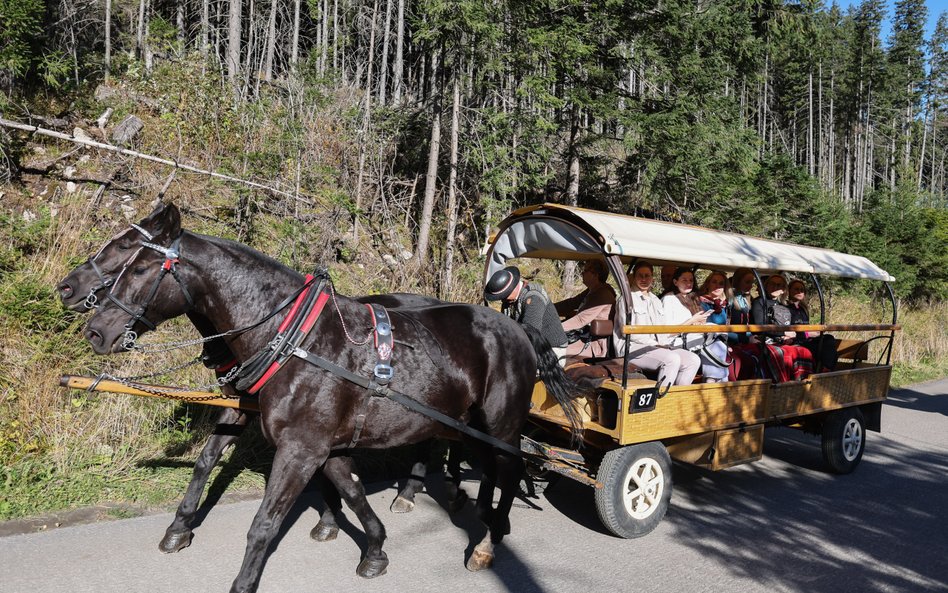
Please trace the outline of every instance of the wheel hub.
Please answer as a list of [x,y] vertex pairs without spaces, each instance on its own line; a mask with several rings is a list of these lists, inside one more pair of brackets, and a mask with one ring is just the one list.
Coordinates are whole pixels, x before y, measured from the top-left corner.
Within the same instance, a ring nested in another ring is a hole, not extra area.
[[862,447],[863,436],[862,432],[862,428],[857,420],[853,418],[848,421],[844,428],[842,440],[842,451],[844,456],[847,461],[853,461],[857,456]]
[[623,495],[623,501],[625,509],[633,518],[640,520],[647,518],[659,507],[664,488],[664,475],[661,467],[656,460],[649,458],[643,458],[636,461],[629,470],[626,481],[626,485]]

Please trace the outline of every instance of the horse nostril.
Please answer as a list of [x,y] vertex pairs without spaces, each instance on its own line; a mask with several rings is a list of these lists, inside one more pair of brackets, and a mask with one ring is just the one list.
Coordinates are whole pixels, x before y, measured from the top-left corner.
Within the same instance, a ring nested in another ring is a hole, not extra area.
[[72,287],[67,283],[63,283],[58,286],[58,290],[60,294],[61,298],[65,299],[71,297],[74,291]]
[[88,329],[85,333],[87,340],[94,345],[102,345],[104,339],[101,333],[93,329]]

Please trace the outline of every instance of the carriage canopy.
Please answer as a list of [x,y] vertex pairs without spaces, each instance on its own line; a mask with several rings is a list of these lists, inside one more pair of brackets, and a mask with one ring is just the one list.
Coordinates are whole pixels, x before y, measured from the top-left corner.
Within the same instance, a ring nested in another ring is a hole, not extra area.
[[617,256],[627,263],[635,257],[655,264],[676,263],[729,271],[742,267],[765,271],[778,271],[821,274],[840,277],[869,279],[890,282],[893,277],[866,258],[814,247],[793,244],[679,224],[547,203],[522,208],[511,213],[501,224],[498,232],[489,243],[485,280],[506,265],[507,260],[520,257],[556,259],[585,259],[604,256]]

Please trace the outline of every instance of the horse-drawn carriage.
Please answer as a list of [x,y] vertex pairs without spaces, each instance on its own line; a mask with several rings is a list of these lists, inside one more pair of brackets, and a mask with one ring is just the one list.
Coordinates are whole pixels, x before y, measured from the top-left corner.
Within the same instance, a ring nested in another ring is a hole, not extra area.
[[[895,318],[890,325],[826,326],[821,292],[819,324],[784,327],[780,330],[870,332],[884,335],[836,344],[841,361],[834,372],[817,372],[802,381],[779,382],[766,378],[659,388],[654,378],[642,375],[624,358],[572,361],[566,372],[596,368],[582,399],[570,401],[549,362],[551,351],[528,330],[529,343],[510,320],[482,307],[446,304],[408,295],[366,297],[357,301],[336,295],[327,276],[306,279],[243,246],[182,231],[176,209],[168,207],[117,236],[60,286],[65,301],[103,301],[85,334],[98,353],[118,352],[165,319],[186,313],[208,341],[221,340],[243,368],[256,368],[242,383],[261,396],[192,392],[99,378],[63,377],[64,386],[165,397],[262,413],[265,435],[276,445],[275,474],[251,531],[245,564],[233,590],[254,590],[273,527],[316,467],[322,464],[351,504],[358,504],[370,545],[359,574],[380,575],[388,561],[380,550],[385,530],[358,499],[362,488],[347,481],[350,466],[327,453],[350,446],[383,447],[455,431],[465,434],[483,452],[493,448],[487,491],[483,481],[476,507],[491,529],[468,563],[470,568],[489,566],[494,544],[506,533],[513,468],[508,459],[518,452],[543,470],[566,475],[596,488],[596,505],[604,525],[620,537],[638,537],[651,531],[663,517],[671,495],[671,458],[716,470],[760,458],[765,426],[786,425],[822,432],[824,457],[835,472],[850,472],[861,459],[867,429],[880,430],[880,406],[887,393]],[[630,289],[624,269],[640,260],[730,270],[741,267],[758,272],[783,272],[817,274],[891,281],[891,276],[862,257],[695,228],[548,204],[518,210],[505,219],[487,247],[486,277],[516,258],[567,260],[605,259],[619,292],[615,314],[608,325],[608,340],[617,345],[634,333],[766,332],[773,326],[633,326],[630,322]],[[332,425],[315,403],[338,392],[347,397],[332,399]],[[353,339],[346,323],[355,328],[368,321],[373,332],[364,340]],[[461,388],[466,406],[441,398]],[[871,343],[884,344],[877,361],[867,361]],[[494,483],[502,487],[501,503],[491,509]],[[520,436],[528,408],[533,431]],[[572,447],[569,437],[579,430],[583,447]],[[235,372],[222,364],[219,374],[230,380]],[[256,335],[270,324],[277,335]],[[234,278],[259,282],[248,288]],[[215,273],[223,265],[234,276]],[[313,432],[326,436],[314,445]],[[389,307],[390,320],[378,309]],[[394,328],[395,341],[384,339]]]
[[[817,275],[878,280],[887,284],[894,279],[866,258],[825,250],[687,226],[546,203],[517,210],[507,217],[488,245],[485,279],[517,258],[568,260],[605,258],[619,292],[615,312],[608,329],[613,345],[636,333],[655,334],[791,331],[808,332],[848,332],[866,337],[836,341],[839,362],[834,370],[813,373],[803,380],[782,382],[769,378],[675,386],[662,393],[654,380],[630,369],[627,346],[623,358],[573,360],[567,367],[575,374],[601,377],[584,416],[582,453],[557,456],[570,470],[564,474],[595,477],[597,511],[604,525],[619,537],[638,537],[651,531],[663,517],[671,496],[671,459],[717,470],[761,459],[765,426],[790,426],[821,434],[824,460],[832,472],[850,473],[860,461],[865,447],[866,430],[880,431],[880,409],[888,390],[897,307],[891,290],[893,323],[881,325],[825,325],[824,298]],[[763,295],[760,273],[786,272],[810,277],[819,294],[820,323],[794,326],[631,326],[631,291],[625,271],[642,259],[656,265],[671,264],[726,271],[753,269]],[[565,419],[540,382],[534,390],[530,420],[550,435],[562,434]],[[869,360],[870,345],[879,345],[875,360]]]

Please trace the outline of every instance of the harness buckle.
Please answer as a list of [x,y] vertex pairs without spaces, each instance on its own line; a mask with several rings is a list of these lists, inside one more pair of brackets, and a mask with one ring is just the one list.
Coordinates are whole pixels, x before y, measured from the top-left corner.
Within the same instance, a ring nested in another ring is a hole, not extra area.
[[388,363],[380,363],[375,365],[373,372],[374,376],[380,384],[385,385],[390,382],[394,375],[394,370]]

